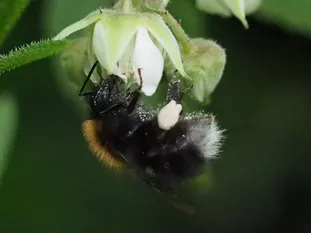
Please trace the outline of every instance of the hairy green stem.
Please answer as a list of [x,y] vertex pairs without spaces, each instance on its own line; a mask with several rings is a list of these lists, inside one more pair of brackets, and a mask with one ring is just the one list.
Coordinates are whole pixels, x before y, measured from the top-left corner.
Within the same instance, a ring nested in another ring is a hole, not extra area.
[[176,19],[167,11],[160,11],[162,12],[158,12],[164,19],[165,21],[169,26],[170,27],[181,46],[183,51],[183,53],[188,54],[190,53],[193,47],[190,39],[183,29],[180,24],[180,22],[176,21]]
[[132,0],[121,0],[121,9],[122,9],[124,13],[129,13],[131,12],[133,7],[132,2]]

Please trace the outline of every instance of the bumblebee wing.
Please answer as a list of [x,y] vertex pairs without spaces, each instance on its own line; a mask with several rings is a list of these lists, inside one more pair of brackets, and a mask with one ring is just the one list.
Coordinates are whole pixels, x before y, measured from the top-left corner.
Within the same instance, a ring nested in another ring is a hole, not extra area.
[[161,192],[163,198],[167,200],[166,201],[176,208],[190,215],[194,215],[195,213],[196,208],[193,202],[192,202],[188,199],[184,198],[183,196],[179,195],[176,193],[171,189],[170,188],[169,192],[165,191],[157,190]]
[[169,199],[169,203],[175,207],[175,208],[179,209],[188,214],[193,215],[195,214],[195,208],[196,210],[194,203],[193,203],[188,200],[184,199],[180,197],[176,198],[176,197]]
[[193,203],[188,199],[187,199],[183,196],[176,193],[172,188],[173,187],[165,186],[160,185],[162,184],[157,183],[153,183],[145,180],[145,182],[161,195],[166,201],[176,208],[188,214],[193,215],[195,214],[195,208],[196,210],[194,203]]
[[162,186],[156,185],[148,180],[145,179],[143,175],[142,177],[139,171],[140,171],[136,166],[135,164],[125,157],[122,153],[118,151],[114,151],[114,153],[121,157],[126,164],[132,169],[136,172],[137,175],[141,177],[141,178],[146,184],[150,186],[155,190],[162,194],[162,197],[166,199],[166,201],[176,208],[188,214],[193,215],[195,214],[195,206],[191,201],[184,198],[177,194],[173,189],[169,187],[165,187],[165,188]]

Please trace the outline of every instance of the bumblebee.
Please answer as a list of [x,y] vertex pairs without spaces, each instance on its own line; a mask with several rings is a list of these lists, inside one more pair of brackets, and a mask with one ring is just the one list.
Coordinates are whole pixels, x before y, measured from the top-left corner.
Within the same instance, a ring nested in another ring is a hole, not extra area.
[[[95,86],[92,92],[88,93],[82,93],[88,81],[98,62],[96,62],[93,66],[85,82],[80,91],[79,95],[88,97],[88,103],[90,107],[90,118],[84,122],[82,127],[84,135],[91,149],[100,161],[103,161],[109,168],[118,168],[125,165],[129,168],[148,184],[158,190],[164,192],[172,193],[173,187],[197,176],[203,172],[207,162],[218,154],[221,145],[222,131],[218,129],[214,116],[201,113],[197,114],[188,115],[181,113],[176,123],[169,128],[161,127],[159,115],[159,111],[155,110],[151,110],[144,106],[140,100],[141,93],[139,89],[135,91],[131,91],[124,89],[124,81],[119,77],[115,75],[111,75],[103,79],[100,84]],[[174,80],[168,85],[167,100],[167,104],[175,101],[177,105],[181,103],[182,95],[178,81]]]

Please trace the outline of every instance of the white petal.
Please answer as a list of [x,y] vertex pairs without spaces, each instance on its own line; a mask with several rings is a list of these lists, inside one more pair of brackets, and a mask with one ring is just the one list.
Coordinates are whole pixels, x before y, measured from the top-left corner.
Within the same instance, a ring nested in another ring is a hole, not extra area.
[[102,26],[101,22],[97,22],[95,25],[94,29],[93,38],[93,51],[100,64],[105,68],[107,68],[108,64],[108,55],[107,50],[106,35],[105,31]]
[[120,59],[126,50],[135,34],[138,26],[138,23],[134,20],[130,18],[126,20],[121,20],[124,18],[115,16],[114,17],[108,16],[102,16],[101,21],[97,22],[94,28],[93,39],[93,49],[96,56],[99,62],[108,72],[108,73],[112,73],[112,71],[115,67],[116,64]]
[[[85,75],[89,75],[91,68],[97,60],[97,59],[93,51],[93,47],[91,38],[93,37],[90,35],[88,40],[87,49],[87,57],[84,69]],[[91,81],[95,84],[99,84],[101,80],[101,77],[97,71],[97,69],[95,69],[95,70],[92,74],[90,78]]]
[[184,69],[178,44],[178,43],[176,39],[171,31],[164,21],[163,18],[158,15],[154,14],[150,14],[149,17],[145,17],[143,21],[142,21],[148,30],[154,37],[162,46],[168,55],[171,61],[176,68],[183,77],[187,77],[187,75]]
[[[153,42],[150,37],[146,28],[141,27],[137,29],[137,32],[135,44],[135,48],[133,58],[133,67],[136,74],[137,69],[141,69],[141,74],[143,83],[142,86],[142,90],[147,96],[151,96],[155,92],[160,81],[161,80],[164,67],[164,60],[160,51]],[[140,83],[140,80],[137,81]]]
[[130,76],[129,77],[133,75],[133,65],[132,61],[134,52],[135,42],[135,38],[132,38],[132,39],[129,43],[124,53],[120,59],[119,60],[118,65],[121,73],[126,76]]

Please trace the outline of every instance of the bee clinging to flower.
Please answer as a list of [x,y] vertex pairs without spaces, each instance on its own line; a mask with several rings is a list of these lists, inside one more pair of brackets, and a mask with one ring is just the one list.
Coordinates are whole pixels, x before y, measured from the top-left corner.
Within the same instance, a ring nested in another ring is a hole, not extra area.
[[[192,87],[190,96],[202,103],[208,102],[210,94],[213,92],[223,73],[226,58],[224,50],[214,42],[200,38],[196,39],[189,38],[185,33],[178,22],[164,9],[168,1],[135,1],[142,4],[135,5],[129,0],[124,0],[117,3],[113,8],[96,10],[77,22],[62,30],[53,40],[62,40],[75,32],[88,27],[85,43],[80,43],[67,53],[67,67],[79,67],[77,73],[83,73],[83,79],[87,76],[78,95],[86,97],[90,113],[89,118],[85,120],[82,127],[84,135],[91,149],[100,161],[110,168],[119,168],[126,167],[148,184],[157,190],[175,195],[175,187],[197,177],[203,173],[209,160],[218,156],[224,132],[219,128],[214,115],[198,112],[187,114],[183,112],[182,100],[185,90],[180,83],[190,83]],[[141,95],[150,96],[157,92],[158,86],[163,76],[170,77],[166,101],[157,109],[151,109],[141,101]],[[93,84],[92,92],[83,92],[89,81]],[[133,90],[132,86],[133,82],[139,85]],[[82,51],[80,56],[76,55],[78,51]]]
[[214,116],[204,113],[187,115],[182,113],[181,101],[182,95],[178,80],[173,78],[168,88],[167,103],[159,110],[150,110],[140,102],[141,89],[132,92],[125,88],[125,83],[121,78],[115,75],[111,75],[102,79],[99,85],[95,86],[91,93],[83,93],[83,87],[79,95],[85,95],[89,102],[91,116],[83,124],[83,133],[91,149],[100,160],[109,167],[114,168],[127,167],[140,177],[148,184],[160,191],[167,192],[172,191],[174,186],[180,184],[201,174],[206,167],[207,162],[218,154],[221,143],[222,133],[218,126]]

